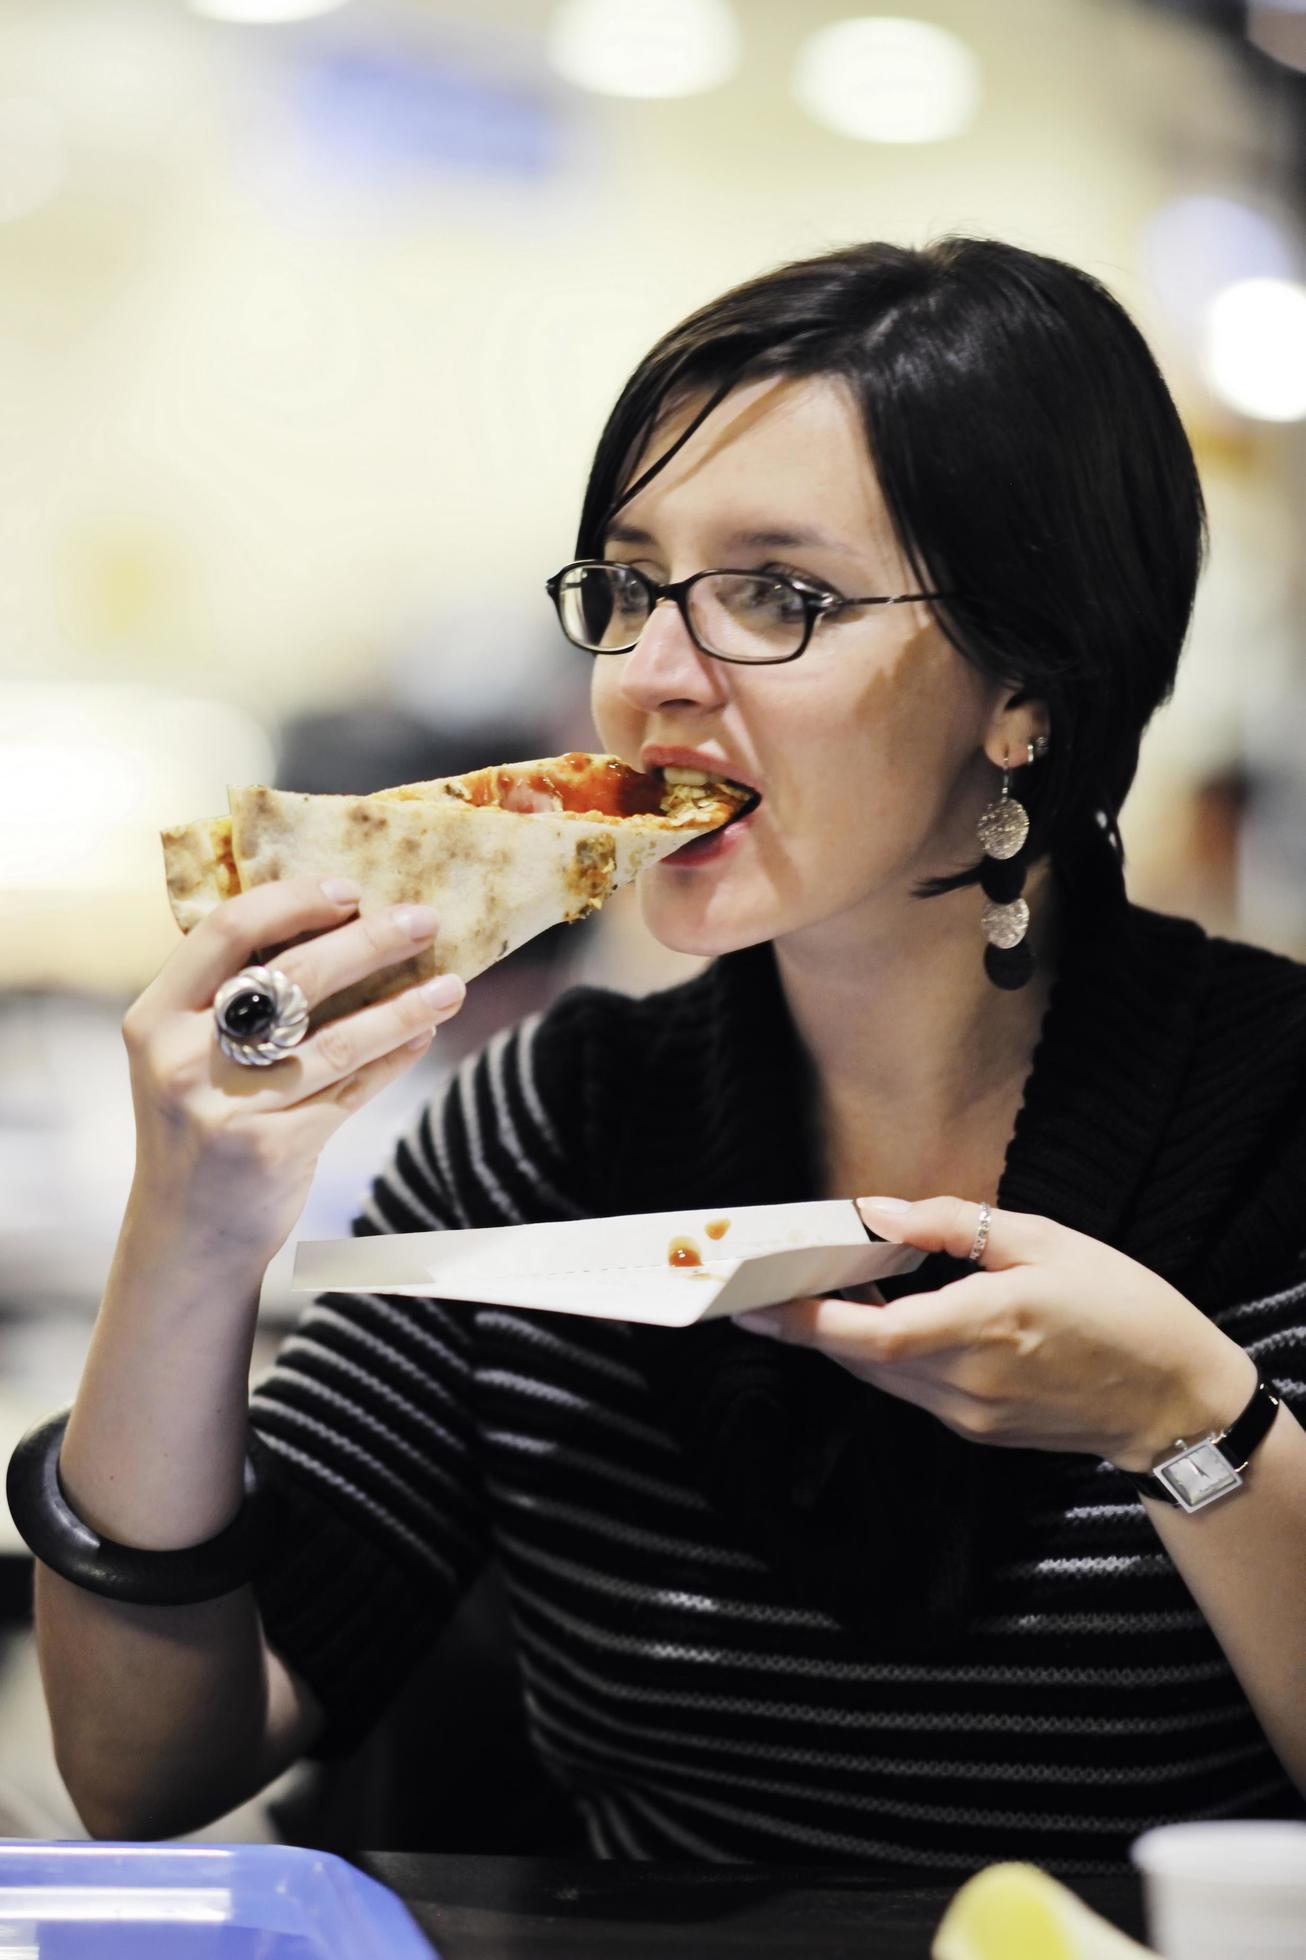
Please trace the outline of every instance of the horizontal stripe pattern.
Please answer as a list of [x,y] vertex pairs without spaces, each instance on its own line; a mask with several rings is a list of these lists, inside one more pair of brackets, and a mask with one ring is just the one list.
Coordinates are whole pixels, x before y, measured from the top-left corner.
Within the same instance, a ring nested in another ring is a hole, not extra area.
[[[1168,1561],[1126,1479],[1084,1458],[1039,1499],[1020,1559],[1000,1569],[964,1641],[936,1655],[870,1650],[824,1613],[797,1603],[763,1562],[733,1539],[693,1484],[619,1324],[360,1294],[333,1294],[313,1306],[252,1399],[256,1444],[296,1524],[293,1556],[259,1588],[270,1635],[320,1692],[339,1747],[357,1739],[431,1640],[490,1549],[501,1562],[511,1602],[532,1737],[548,1768],[573,1795],[599,1856],[721,1861],[821,1858],[959,1874],[993,1858],[1027,1857],[1069,1876],[1117,1869],[1138,1831],[1175,1818],[1301,1814],[1297,1801],[1208,1627]],[[415,1123],[364,1204],[358,1231],[443,1229],[585,1215],[557,1117],[549,1114],[550,1023],[530,1022],[491,1043]],[[1288,1385],[1306,1382],[1306,1282],[1224,1309],[1219,1323]],[[384,1619],[342,1607],[348,1641],[323,1604],[339,1595],[342,1543],[352,1586],[373,1585],[389,1605]]]

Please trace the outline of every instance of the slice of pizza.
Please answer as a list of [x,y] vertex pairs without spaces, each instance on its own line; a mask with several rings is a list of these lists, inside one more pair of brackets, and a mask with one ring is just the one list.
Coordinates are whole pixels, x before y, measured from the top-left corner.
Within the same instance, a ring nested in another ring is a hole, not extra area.
[[360,796],[301,794],[256,786],[229,790],[230,816],[177,826],[162,833],[168,895],[177,924],[186,932],[223,900],[258,883],[295,876],[351,876],[361,887],[363,914],[403,902],[428,902],[440,917],[436,940],[423,952],[333,997],[314,1016],[320,1022],[445,970],[469,979],[550,926],[587,917],[614,891],[675,849],[745,813],[757,800],[752,789],[687,770],[645,775],[609,755],[574,754],[504,765]]

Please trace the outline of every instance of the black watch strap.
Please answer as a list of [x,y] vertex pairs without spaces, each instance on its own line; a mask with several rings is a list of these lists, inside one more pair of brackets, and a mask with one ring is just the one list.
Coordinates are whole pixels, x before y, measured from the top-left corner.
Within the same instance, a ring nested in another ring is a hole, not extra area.
[[1141,1494],[1191,1513],[1239,1488],[1252,1454],[1268,1433],[1282,1400],[1276,1387],[1259,1377],[1249,1402],[1228,1429],[1190,1445],[1179,1439],[1174,1454],[1146,1473],[1125,1472]]

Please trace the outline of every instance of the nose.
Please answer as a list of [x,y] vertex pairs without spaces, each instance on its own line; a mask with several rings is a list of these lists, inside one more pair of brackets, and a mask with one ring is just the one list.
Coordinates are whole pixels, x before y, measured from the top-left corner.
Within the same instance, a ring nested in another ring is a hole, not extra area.
[[668,598],[656,604],[633,651],[623,657],[619,691],[631,704],[646,712],[670,705],[716,707],[726,698],[726,669],[723,663],[703,654],[694,643],[678,607]]

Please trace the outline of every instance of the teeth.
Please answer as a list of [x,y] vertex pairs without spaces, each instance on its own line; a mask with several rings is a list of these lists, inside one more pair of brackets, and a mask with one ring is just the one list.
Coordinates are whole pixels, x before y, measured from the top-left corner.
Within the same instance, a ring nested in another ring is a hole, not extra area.
[[727,789],[735,793],[754,797],[757,793],[748,786],[721,775],[713,775],[691,768],[668,765],[661,772],[664,781],[670,787]]

